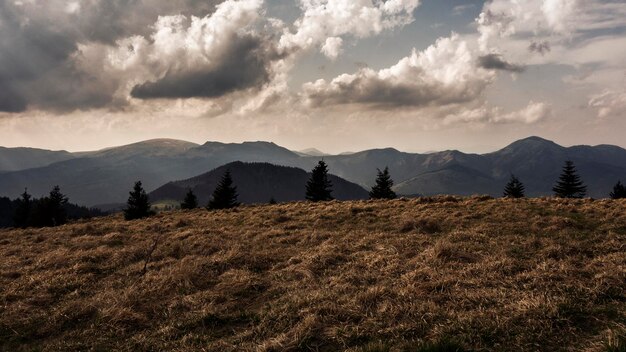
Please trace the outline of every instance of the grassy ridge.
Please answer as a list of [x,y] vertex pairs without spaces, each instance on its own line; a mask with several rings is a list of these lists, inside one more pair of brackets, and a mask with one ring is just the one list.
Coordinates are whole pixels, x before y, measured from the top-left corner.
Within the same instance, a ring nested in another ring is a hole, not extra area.
[[503,199],[441,197],[410,200],[282,204],[270,206],[249,206],[230,211],[167,212],[143,221],[124,222],[119,215],[51,229],[0,231],[0,348],[4,350],[102,350],[119,349],[123,350],[316,351],[441,351],[445,345],[471,351],[622,351],[626,329],[626,202],[605,200]]

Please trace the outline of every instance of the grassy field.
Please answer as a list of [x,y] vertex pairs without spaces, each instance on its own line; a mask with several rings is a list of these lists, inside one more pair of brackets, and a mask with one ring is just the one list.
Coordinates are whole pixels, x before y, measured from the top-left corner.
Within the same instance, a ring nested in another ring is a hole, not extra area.
[[284,204],[244,207],[229,211],[166,212],[146,220],[126,222],[119,215],[50,229],[6,230],[0,232],[0,350],[41,350],[306,351],[626,351],[626,201],[533,199],[525,200],[442,197],[407,200]]

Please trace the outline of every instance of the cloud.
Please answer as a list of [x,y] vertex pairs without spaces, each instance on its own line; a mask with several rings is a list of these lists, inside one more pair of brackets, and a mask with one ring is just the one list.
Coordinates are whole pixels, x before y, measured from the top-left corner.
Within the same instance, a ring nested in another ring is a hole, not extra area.
[[434,105],[442,105],[472,101],[480,96],[486,87],[494,80],[495,76],[493,72],[475,66],[475,58],[465,42],[455,34],[448,38],[441,38],[433,45],[421,52],[414,50],[411,55],[402,59],[394,66],[377,71],[369,68],[362,68],[357,73],[340,75],[329,82],[323,79],[303,85],[303,95],[309,106],[318,106],[346,104],[363,104],[385,109],[410,106],[415,107]]
[[524,66],[513,64],[508,62],[503,59],[502,55],[494,53],[478,57],[478,65],[484,69],[499,70],[508,71],[517,73],[521,73],[525,70]]
[[502,114],[496,113],[491,120],[497,123],[506,123],[519,122],[527,124],[531,124],[539,122],[548,118],[552,115],[552,109],[550,105],[542,102],[538,102],[530,101],[526,107],[518,111],[506,114]]
[[613,117],[626,117],[626,91],[605,90],[605,91],[599,94],[591,96],[588,105],[589,107],[597,110],[597,117],[603,119]]
[[503,112],[500,107],[491,107],[485,103],[477,107],[461,108],[457,108],[446,114],[443,118],[444,124],[448,125],[462,123],[484,123],[497,124],[518,123],[530,125],[543,121],[551,117],[553,113],[551,105],[541,102],[530,101],[527,106],[519,110],[507,113]]
[[[281,38],[279,47],[286,52],[305,50],[322,45],[322,51],[331,53],[331,58],[335,52],[331,49],[336,49],[339,37],[348,35],[358,38],[364,38],[381,33],[383,30],[405,25],[414,21],[413,12],[420,4],[420,0],[392,0],[371,2],[371,0],[304,0],[300,3],[304,14],[294,23],[295,32],[285,31]],[[330,37],[332,42],[327,42]]]
[[467,4],[465,5],[459,5],[455,6],[452,10],[452,14],[456,16],[460,16],[461,15],[467,11],[476,7],[475,4]]
[[551,47],[549,42],[547,41],[543,41],[535,42],[537,41],[532,41],[528,48],[529,52],[535,52],[540,54],[543,55],[551,51]]
[[80,49],[85,43],[94,42],[111,43],[126,35],[148,30],[160,14],[170,12],[177,13],[181,12],[212,11],[212,1],[184,0],[169,1],[157,0],[151,2],[120,0],[91,0],[82,2],[61,0],[33,1],[11,1],[1,0],[0,5],[0,88],[2,95],[0,99],[0,112],[23,112],[30,108],[51,110],[61,112],[110,106],[116,101],[114,95],[118,88],[117,83],[97,73],[99,68],[92,69]]
[[331,37],[326,39],[325,43],[321,49],[322,53],[332,60],[336,59],[342,51],[342,47],[343,41],[340,37]]
[[220,97],[229,93],[250,88],[258,88],[270,80],[269,55],[264,52],[263,43],[260,38],[250,36],[242,38],[238,37],[234,38],[233,43],[219,59],[215,65],[210,65],[205,68],[193,68],[167,72],[163,78],[154,82],[148,82],[135,86],[130,93],[133,97],[142,99],[165,98],[185,98],[200,97],[211,98]]

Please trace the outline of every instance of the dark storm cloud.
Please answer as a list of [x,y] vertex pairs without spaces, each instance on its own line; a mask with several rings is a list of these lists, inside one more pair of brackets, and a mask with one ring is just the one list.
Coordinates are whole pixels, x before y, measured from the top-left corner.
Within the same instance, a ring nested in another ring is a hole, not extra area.
[[25,110],[27,106],[24,98],[22,95],[15,91],[14,87],[9,83],[0,80],[0,112],[21,112]]
[[92,0],[80,1],[80,10],[73,12],[68,10],[66,1],[52,0],[36,2],[23,2],[18,5],[11,0],[0,0],[0,112],[22,112],[31,107],[62,111],[102,107],[111,103],[117,87],[111,80],[90,75],[81,69],[75,59],[79,43],[99,42],[112,45],[117,39],[136,34],[148,36],[159,15],[179,14],[204,16],[212,12],[219,1],[195,0]]
[[520,65],[514,64],[508,62],[503,59],[502,55],[498,54],[488,54],[478,58],[478,63],[479,67],[486,69],[497,70],[501,70],[519,73],[523,72],[525,69],[525,67]]
[[259,87],[266,83],[270,80],[270,64],[272,59],[276,58],[271,49],[267,48],[262,39],[258,37],[247,36],[233,38],[232,45],[219,60],[219,65],[203,70],[185,70],[181,72],[169,72],[161,79],[155,82],[148,82],[134,87],[131,93],[133,97],[143,99],[170,98],[190,98],[195,97],[212,98],[219,97],[235,91]]

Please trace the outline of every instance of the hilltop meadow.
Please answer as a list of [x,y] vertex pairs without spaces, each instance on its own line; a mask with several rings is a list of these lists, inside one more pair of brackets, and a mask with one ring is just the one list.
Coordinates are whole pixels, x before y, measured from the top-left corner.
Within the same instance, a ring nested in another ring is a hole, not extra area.
[[144,220],[124,221],[121,214],[50,228],[0,231],[0,351],[75,351],[79,350],[174,351],[592,351],[604,352],[626,351],[626,200],[509,199],[442,197],[397,200],[249,205],[230,210],[212,211],[203,210],[164,212]]

